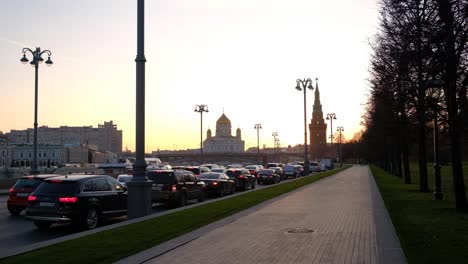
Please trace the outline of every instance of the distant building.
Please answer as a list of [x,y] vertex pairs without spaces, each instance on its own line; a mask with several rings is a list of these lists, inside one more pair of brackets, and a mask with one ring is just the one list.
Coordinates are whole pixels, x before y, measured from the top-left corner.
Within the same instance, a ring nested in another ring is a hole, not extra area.
[[[110,121],[103,124],[99,124],[97,128],[90,126],[76,127],[62,126],[55,128],[44,126],[38,128],[37,137],[38,135],[38,144],[64,145],[69,144],[75,144],[94,145],[101,151],[108,151],[116,153],[122,152],[122,130],[117,130],[117,125]],[[32,144],[33,140],[34,131],[31,127],[25,130],[12,130],[6,134],[11,145],[12,144]]]
[[315,98],[314,102],[311,123],[309,124],[310,140],[310,156],[312,160],[320,158],[325,154],[326,146],[326,133],[327,125],[324,120],[323,115],[322,106],[320,102],[320,95],[318,85],[316,82],[315,94]]
[[236,136],[231,136],[231,121],[227,118],[224,112],[221,117],[217,120],[216,125],[216,135],[212,136],[211,128],[207,130],[207,135],[206,139],[203,143],[203,148],[204,152],[209,153],[244,153],[245,143],[241,138],[241,131],[238,127],[236,131]]
[[9,167],[11,163],[10,147],[9,144],[8,139],[2,134],[0,134],[0,168],[3,167]]
[[[43,167],[58,166],[64,164],[65,154],[65,150],[62,145],[44,144],[38,144],[37,149],[37,158],[38,166]],[[10,164],[7,165],[7,167],[29,167],[32,165],[34,150],[34,144],[9,144],[10,154]]]

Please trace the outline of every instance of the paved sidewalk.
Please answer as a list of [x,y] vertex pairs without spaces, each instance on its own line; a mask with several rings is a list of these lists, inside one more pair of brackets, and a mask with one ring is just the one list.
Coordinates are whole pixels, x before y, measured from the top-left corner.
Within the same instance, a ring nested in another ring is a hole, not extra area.
[[227,221],[223,220],[197,235],[195,231],[185,236],[186,242],[180,237],[120,261],[117,263],[202,263],[206,264],[215,263],[337,263],[407,263],[390,219],[374,180],[367,166],[354,166],[349,169],[288,194],[272,202],[267,202],[250,213]]

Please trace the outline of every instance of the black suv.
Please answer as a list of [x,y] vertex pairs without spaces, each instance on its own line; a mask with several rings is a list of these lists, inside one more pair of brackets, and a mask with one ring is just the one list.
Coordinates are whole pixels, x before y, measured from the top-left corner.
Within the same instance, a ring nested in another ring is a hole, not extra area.
[[204,182],[197,179],[192,172],[183,170],[153,170],[147,172],[147,177],[153,182],[152,185],[151,195],[153,203],[164,203],[172,207],[179,206],[185,206],[188,200],[196,199],[200,202],[205,200],[206,188]]
[[127,212],[127,195],[126,188],[122,186],[119,182],[110,176],[104,175],[71,175],[45,179],[28,198],[28,205],[26,209],[26,218],[33,221],[36,226],[41,229],[50,227],[51,223],[71,223],[82,227],[86,229],[91,229],[95,228],[103,217],[112,217],[125,215]]
[[229,178],[234,180],[236,184],[236,189],[239,189],[244,191],[249,189],[255,189],[256,185],[256,177],[250,173],[250,171],[244,168],[237,168],[235,169],[228,169],[225,174],[229,176]]

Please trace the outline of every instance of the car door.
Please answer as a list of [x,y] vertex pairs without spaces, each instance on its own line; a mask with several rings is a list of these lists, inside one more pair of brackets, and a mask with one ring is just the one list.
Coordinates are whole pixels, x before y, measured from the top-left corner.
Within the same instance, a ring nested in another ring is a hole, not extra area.
[[117,196],[116,192],[113,192],[111,187],[105,178],[97,178],[86,182],[84,187],[84,191],[89,195],[89,203],[95,203],[99,206],[102,213],[107,214],[112,211],[116,209],[119,205],[119,203],[115,204],[115,200],[117,200]]
[[112,178],[107,178],[108,182],[111,186],[113,192],[116,192],[117,198],[115,202],[117,208],[114,210],[119,211],[126,211],[127,209],[127,192],[123,185],[119,182],[116,180]]

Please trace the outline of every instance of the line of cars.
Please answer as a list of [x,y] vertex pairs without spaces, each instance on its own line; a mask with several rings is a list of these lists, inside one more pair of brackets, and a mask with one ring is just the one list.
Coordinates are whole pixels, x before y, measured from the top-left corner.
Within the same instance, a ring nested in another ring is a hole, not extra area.
[[[8,209],[12,215],[19,215],[21,211],[26,210],[26,218],[33,221],[36,226],[41,229],[47,228],[54,223],[70,223],[85,229],[94,229],[103,218],[127,215],[127,191],[126,182],[131,180],[132,175],[121,175],[116,179],[106,175],[67,175],[63,176],[52,174],[48,175],[33,175],[21,177],[9,191],[9,198],[7,204]],[[243,191],[256,188],[256,184],[277,183],[288,177],[298,177],[300,173],[299,169],[292,175],[283,172],[282,164],[267,164],[267,170],[260,165],[241,167],[236,165],[228,168],[223,168],[213,165],[212,169],[205,167],[196,167],[169,169],[155,169],[147,172],[147,177],[152,181],[151,198],[153,203],[163,203],[170,207],[185,206],[189,200],[204,201],[207,195],[222,196],[232,194],[237,191]],[[199,172],[198,176],[193,172]]]

